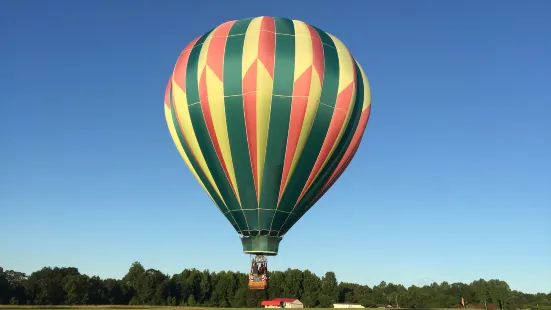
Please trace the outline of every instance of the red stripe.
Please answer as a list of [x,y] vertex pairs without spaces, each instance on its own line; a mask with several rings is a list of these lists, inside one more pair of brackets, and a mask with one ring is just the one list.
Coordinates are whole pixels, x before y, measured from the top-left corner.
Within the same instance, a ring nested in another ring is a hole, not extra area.
[[270,17],[263,17],[261,22],[260,31],[258,55],[258,59],[262,62],[272,78],[273,80],[274,74],[275,50],[275,22],[274,18]]
[[207,64],[220,80],[223,81],[223,71],[224,53],[228,34],[231,28],[236,21],[230,21],[221,25],[215,29],[209,45],[209,48],[207,54]]
[[358,126],[350,144],[338,165],[330,177],[317,195],[312,204],[321,198],[327,191],[338,179],[346,169],[349,164],[353,158],[360,144],[364,134],[370,115],[371,105],[370,105],[361,114]]
[[[229,174],[227,170],[226,164],[223,158],[217,138],[215,131],[211,113],[209,103],[208,93],[207,91],[206,74],[207,68],[205,67],[202,72],[199,83],[199,88],[200,102],[205,122],[207,128],[216,153],[221,164],[224,172],[230,184],[232,184]],[[235,191],[234,189],[234,194],[236,194]],[[233,191],[233,185],[232,188]]]
[[245,123],[248,143],[255,187],[256,192],[258,197],[257,161],[258,161],[257,154],[257,144],[256,121],[256,112],[257,68],[257,60],[255,60],[244,76],[242,83],[243,91],[243,99],[245,119]]
[[342,167],[334,177],[334,179],[326,184],[315,197],[314,199],[306,209],[306,211],[310,208],[333,186],[343,173],[351,162],[359,147],[359,145],[352,150],[351,156],[346,160],[346,161]]
[[[279,195],[279,200],[281,198],[288,175],[296,149],[306,111],[308,98],[293,97],[290,124],[282,178]],[[313,74],[312,70],[316,70],[320,79],[320,81],[323,85],[324,67],[324,56],[322,43],[319,35],[312,26],[307,25],[311,37],[313,56],[313,66],[311,67],[295,82],[293,90],[293,96],[308,96],[311,85],[312,74]]]
[[312,76],[312,65],[294,82],[293,90],[293,94],[290,119],[286,149],[283,171],[280,187],[279,196],[280,200],[296,150],[306,112]]
[[186,70],[189,57],[190,53],[191,53],[192,49],[196,43],[201,37],[201,35],[189,43],[180,55],[175,65],[173,75],[174,82],[185,92],[186,90],[185,86],[186,84]]
[[301,193],[298,200],[300,200],[321,168],[322,165],[329,155],[331,149],[335,144],[340,131],[344,124],[352,99],[355,83],[352,82],[338,95],[334,112],[322,147],[315,164],[306,184]]
[[313,65],[317,72],[321,82],[323,85],[324,71],[324,60],[325,62],[323,47],[320,36],[317,32],[312,26],[308,25],[308,28],[310,32],[312,42],[313,52]]

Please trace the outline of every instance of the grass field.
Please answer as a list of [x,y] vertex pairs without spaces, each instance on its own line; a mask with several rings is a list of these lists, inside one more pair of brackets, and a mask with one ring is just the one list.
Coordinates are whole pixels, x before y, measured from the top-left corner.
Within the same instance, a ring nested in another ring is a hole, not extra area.
[[[132,306],[124,305],[116,306],[118,305],[100,306],[92,306],[88,305],[84,306],[20,306],[0,305],[0,309],[4,310],[7,309],[60,309],[69,310],[73,309],[78,310],[97,310],[128,309],[128,310],[133,309],[164,310],[208,310],[218,309],[217,308],[195,307],[182,307],[160,306]],[[223,308],[230,310],[254,310],[257,308]],[[257,309],[263,309],[262,307]]]
[[[0,305],[0,309],[4,310],[5,309],[60,309],[69,310],[73,309],[80,310],[94,310],[127,309],[137,309],[160,310],[160,309],[167,310],[199,310],[212,309],[214,308],[196,307],[168,306],[143,306],[135,305],[137,306],[123,305],[101,305],[95,306],[91,305],[77,306],[40,306],[14,305],[16,306],[8,305]],[[247,310],[254,310],[254,308],[247,308]],[[239,308],[233,308],[236,310]]]
[[[23,305],[19,306],[5,305],[0,305],[0,309],[60,309],[69,310],[73,309],[80,310],[97,310],[124,309],[139,309],[158,310],[162,309],[165,310],[169,309],[180,310],[197,310],[214,309],[212,308],[188,307],[174,306],[141,306],[119,305],[103,305],[95,306],[91,305],[77,306],[31,306]],[[248,310],[253,310],[252,308],[248,308]]]
[[[183,307],[175,306],[177,307],[165,306],[100,306],[37,306],[20,306],[0,305],[0,309],[4,310],[11,309],[17,310],[18,309],[49,309],[80,310],[100,310],[123,309],[134,309],[163,310],[171,309],[178,310],[212,310],[218,308],[209,308],[187,307]],[[265,308],[223,308],[229,310],[256,310],[263,309]],[[453,310],[451,309],[413,309],[416,310]],[[307,308],[314,310],[318,309],[320,310],[323,308]],[[407,309],[400,309],[403,310],[409,310]]]
[[[80,310],[101,310],[124,309],[134,309],[163,310],[171,309],[180,310],[204,310],[208,309],[211,310],[217,308],[208,308],[186,307],[180,307],[146,306],[81,306],[83,307],[75,306],[17,306],[1,305],[0,309],[4,310],[11,309],[17,310],[18,309],[49,309]],[[229,310],[258,310],[264,308],[223,308]]]
[[[23,306],[0,305],[0,309],[60,309],[69,310],[73,309],[80,310],[97,310],[124,309],[143,309],[154,310],[161,309],[165,310],[169,309],[173,310],[197,310],[214,309],[212,308],[189,307],[173,306],[146,306],[114,305],[103,305],[95,306],[91,305],[77,306],[33,306],[21,305]],[[248,308],[248,310],[252,310],[254,309]]]
[[[91,306],[89,305],[81,306],[20,306],[0,305],[0,309],[4,310],[11,309],[17,310],[18,309],[56,309],[73,310],[71,309],[80,310],[95,310],[128,309],[134,309],[163,310],[208,310],[206,309],[212,310],[216,308],[185,307],[177,306],[139,306],[119,305],[107,306],[103,305],[99,306]],[[257,308],[223,308],[229,310],[254,310]],[[257,309],[263,309],[262,307]]]

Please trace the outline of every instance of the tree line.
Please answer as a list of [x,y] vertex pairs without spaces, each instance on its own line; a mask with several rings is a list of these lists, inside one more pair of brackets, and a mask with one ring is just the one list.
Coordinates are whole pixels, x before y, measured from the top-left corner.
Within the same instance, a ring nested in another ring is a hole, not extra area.
[[97,276],[90,276],[80,273],[77,268],[45,267],[28,275],[24,273],[0,268],[0,304],[25,305],[145,305],[225,307],[240,308],[253,307],[258,308],[262,300],[284,297],[301,299],[305,307],[329,308],[334,303],[358,303],[371,308],[385,306],[408,308],[446,308],[461,307],[461,298],[465,300],[467,307],[491,310],[498,309],[539,309],[551,310],[551,293],[530,294],[512,290],[506,282],[498,280],[478,280],[469,284],[459,283],[434,283],[422,287],[412,286],[407,288],[402,285],[383,282],[372,287],[353,283],[339,282],[332,271],[320,277],[308,270],[291,269],[270,272],[270,285],[267,291],[252,291],[248,289],[248,274],[229,271],[211,272],[207,270],[185,269],[181,273],[170,276],[154,269],[146,269],[138,262],[134,262],[122,279],[102,279]]

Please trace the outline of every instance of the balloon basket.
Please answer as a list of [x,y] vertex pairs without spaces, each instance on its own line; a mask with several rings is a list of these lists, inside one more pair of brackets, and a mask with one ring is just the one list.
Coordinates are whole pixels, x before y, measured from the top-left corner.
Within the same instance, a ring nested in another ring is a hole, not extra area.
[[250,281],[249,282],[248,286],[250,290],[264,290],[268,288],[268,280],[263,280],[258,282]]

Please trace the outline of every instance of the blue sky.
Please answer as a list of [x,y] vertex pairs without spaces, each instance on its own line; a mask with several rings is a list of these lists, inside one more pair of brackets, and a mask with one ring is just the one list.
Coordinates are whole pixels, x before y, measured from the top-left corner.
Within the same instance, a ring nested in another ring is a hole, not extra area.
[[175,149],[164,120],[163,103],[165,83],[181,50],[195,37],[224,21],[262,15],[281,16],[303,20],[339,37],[363,66],[372,86],[373,112],[359,152],[341,179],[286,236],[270,266],[275,269],[308,268],[320,275],[331,269],[340,280],[372,285],[383,280],[406,285],[498,278],[525,292],[551,291],[551,87],[551,1],[299,1],[192,1],[82,1],[5,1],[0,2],[0,146],[0,267],[28,272],[47,266],[76,266],[84,273],[110,277],[123,277],[133,260],[172,274],[186,268],[248,270],[248,256],[242,253],[238,236],[196,182]]

